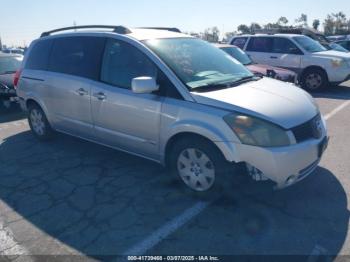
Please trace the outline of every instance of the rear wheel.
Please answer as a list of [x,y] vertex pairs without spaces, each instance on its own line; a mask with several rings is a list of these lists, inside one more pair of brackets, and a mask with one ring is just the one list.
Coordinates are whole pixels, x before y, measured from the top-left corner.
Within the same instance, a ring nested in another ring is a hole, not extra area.
[[28,121],[31,129],[34,135],[40,140],[47,140],[51,138],[53,134],[53,131],[47,119],[45,114],[41,108],[39,106],[35,105],[30,105],[28,111]]
[[326,74],[323,70],[315,68],[316,69],[310,69],[303,73],[301,80],[302,86],[305,89],[309,91],[317,91],[324,88],[328,85],[328,79]]
[[204,139],[195,137],[194,139],[185,139],[181,140],[175,144],[172,150],[170,158],[170,163],[171,171],[184,182],[186,186],[194,191],[203,192],[212,189],[217,182],[218,178],[222,177],[223,173],[228,169],[228,164],[216,146]]

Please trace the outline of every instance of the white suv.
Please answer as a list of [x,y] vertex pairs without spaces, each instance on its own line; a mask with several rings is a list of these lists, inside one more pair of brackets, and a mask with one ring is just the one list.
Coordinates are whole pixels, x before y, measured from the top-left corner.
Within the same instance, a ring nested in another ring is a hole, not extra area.
[[350,79],[350,53],[345,53],[332,50],[327,50],[319,43],[306,36],[293,34],[276,34],[272,35],[246,35],[233,37],[230,43],[234,45],[238,46],[249,54],[254,62],[290,69],[298,73],[300,82],[303,87],[308,90],[317,90],[327,86],[329,84],[339,84]]

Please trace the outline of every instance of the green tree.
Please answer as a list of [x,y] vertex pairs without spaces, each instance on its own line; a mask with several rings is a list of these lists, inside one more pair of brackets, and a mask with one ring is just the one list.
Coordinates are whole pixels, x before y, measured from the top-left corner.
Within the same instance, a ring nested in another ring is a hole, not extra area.
[[320,25],[320,20],[319,19],[315,19],[312,24],[312,25],[315,30],[318,30],[318,28]]
[[308,18],[306,14],[301,14],[301,16],[299,18],[295,19],[295,22],[301,26],[307,26],[308,24]]
[[205,29],[204,33],[201,34],[201,38],[209,42],[217,42],[219,41],[219,37],[220,33],[219,29],[215,26],[215,27]]
[[257,29],[258,30],[261,30],[262,28],[258,23],[255,22],[251,23],[251,24],[249,29],[250,33],[255,33]]
[[334,34],[335,28],[335,22],[333,16],[329,15],[327,15],[327,16],[323,23],[324,29],[325,36],[326,35],[330,35]]
[[346,18],[346,16],[343,12],[339,12],[337,13],[333,13],[332,15],[334,18],[334,24],[335,34],[345,34],[347,32],[348,28],[347,29],[348,22]]
[[243,34],[247,34],[251,33],[250,28],[246,25],[243,24],[239,25],[237,29]]
[[283,17],[280,17],[277,21],[277,25],[282,26],[286,26],[288,23],[289,22],[287,18],[282,16]]

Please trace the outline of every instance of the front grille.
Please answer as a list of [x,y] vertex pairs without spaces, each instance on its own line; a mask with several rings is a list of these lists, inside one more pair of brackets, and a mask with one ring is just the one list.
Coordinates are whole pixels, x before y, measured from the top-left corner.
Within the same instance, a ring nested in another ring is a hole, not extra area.
[[320,120],[321,122],[321,118],[319,114],[312,119],[302,124],[291,129],[295,137],[297,143],[299,143],[307,140],[316,138],[316,139],[320,138],[322,134],[322,130],[320,130],[319,125]]

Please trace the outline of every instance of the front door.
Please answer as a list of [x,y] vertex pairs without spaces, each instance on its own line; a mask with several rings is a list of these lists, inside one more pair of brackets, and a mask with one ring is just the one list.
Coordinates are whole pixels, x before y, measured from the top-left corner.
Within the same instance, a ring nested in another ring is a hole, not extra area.
[[303,54],[301,50],[290,40],[286,38],[280,37],[273,37],[273,41],[271,53],[269,55],[268,59],[268,64],[273,66],[285,68],[294,71],[298,73],[301,66],[301,61]]
[[132,92],[131,87],[132,79],[136,77],[145,76],[157,77],[157,68],[139,49],[125,42],[114,39],[107,40],[102,64],[101,77],[101,83],[94,84],[91,91],[91,95],[92,114],[96,135],[101,143],[102,143],[151,158],[155,159],[159,159],[159,139],[160,117],[163,98],[157,94],[136,94]]

